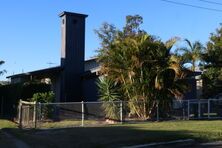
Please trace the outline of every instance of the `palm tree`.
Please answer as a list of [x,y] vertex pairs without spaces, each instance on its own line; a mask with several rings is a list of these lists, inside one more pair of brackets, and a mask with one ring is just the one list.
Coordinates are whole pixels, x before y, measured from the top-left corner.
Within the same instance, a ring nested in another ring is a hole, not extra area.
[[[7,70],[2,70],[1,72],[0,70],[0,75],[3,75],[6,71]],[[1,60],[0,63],[0,65],[4,64],[5,62]]]
[[[101,65],[101,73],[118,85],[120,89],[122,97],[122,100],[129,101],[128,105],[130,110],[130,115],[135,115],[142,119],[146,119],[152,117],[154,111],[157,105],[157,100],[158,100],[167,106],[175,95],[179,95],[183,89],[181,89],[182,84],[180,80],[182,72],[181,70],[182,66],[176,63],[176,61],[171,59],[172,55],[170,51],[171,51],[172,47],[179,38],[174,38],[165,43],[155,37],[150,35],[145,32],[135,31],[135,29],[132,34],[121,35],[125,33],[119,29],[107,46],[102,46],[98,51],[98,61]],[[104,29],[100,30],[98,35],[105,44],[109,37],[109,31],[104,32]]]
[[193,71],[195,71],[197,61],[201,59],[201,53],[203,52],[203,48],[204,48],[202,44],[198,41],[196,41],[193,43],[187,39],[184,40],[187,45],[187,47],[185,47],[179,48],[175,51],[180,54],[179,52],[183,52],[182,53],[183,58],[187,60],[187,63],[191,63],[192,64],[191,69]]
[[[158,40],[154,40],[152,36],[146,35],[139,35],[133,37],[121,39],[119,42],[118,39],[111,45],[109,50],[100,50],[98,58],[101,65],[101,72],[105,75],[110,79],[119,84],[124,95],[124,100],[130,101],[129,105],[131,113],[129,114],[135,114],[139,117],[145,119],[151,116],[153,109],[157,106],[155,100],[160,100],[161,102],[165,102],[165,104],[169,104],[173,96],[179,95],[182,89],[179,89],[180,85],[177,85],[178,81],[181,77],[182,72],[181,69],[181,65],[172,60],[170,50],[177,40],[178,39],[173,39],[165,44]],[[140,103],[138,102],[145,102],[145,105]],[[106,91],[102,90],[101,93]]]

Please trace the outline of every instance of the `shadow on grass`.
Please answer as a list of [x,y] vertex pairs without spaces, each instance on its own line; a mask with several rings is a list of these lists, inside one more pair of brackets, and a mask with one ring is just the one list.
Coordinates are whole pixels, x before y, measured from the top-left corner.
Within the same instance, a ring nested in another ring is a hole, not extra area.
[[68,147],[66,148],[76,147],[81,148],[94,147],[98,148],[99,147],[103,148],[106,147],[114,148],[118,147],[134,145],[139,144],[145,144],[153,142],[159,142],[176,140],[181,139],[194,139],[198,141],[209,141],[209,136],[216,136],[214,135],[210,135],[214,133],[203,133],[193,132],[182,130],[176,130],[172,131],[168,130],[162,130],[142,129],[129,126],[112,126],[108,127],[80,127],[61,129],[36,130],[23,130],[15,128],[6,128],[1,130],[6,131],[14,135],[21,140],[22,140],[32,147],[51,147],[55,148],[56,147],[60,148]]
[[13,142],[11,138],[7,137],[6,136],[0,129],[0,147],[3,148],[14,148],[16,146]]

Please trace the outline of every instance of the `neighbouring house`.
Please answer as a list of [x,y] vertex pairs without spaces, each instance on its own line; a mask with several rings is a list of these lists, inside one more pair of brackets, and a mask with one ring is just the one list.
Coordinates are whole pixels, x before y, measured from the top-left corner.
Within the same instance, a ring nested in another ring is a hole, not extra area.
[[186,93],[184,94],[184,98],[183,98],[184,100],[197,99],[202,99],[203,95],[202,97],[202,81],[201,76],[202,72],[198,71],[193,72],[191,71],[190,71],[186,79],[187,79],[188,82],[190,86],[190,90]]
[[[11,80],[11,83],[15,83],[24,82],[37,79],[45,82],[46,83],[52,83],[52,90],[54,91],[56,98],[56,102],[65,102],[88,101],[94,101],[98,100],[98,92],[96,83],[99,76],[98,73],[100,69],[99,63],[96,62],[96,58],[94,58],[84,61],[85,51],[85,20],[87,15],[75,13],[68,12],[64,12],[59,15],[61,19],[61,30],[62,34],[61,45],[61,62],[60,66],[44,69],[13,75],[6,77]],[[185,95],[185,99],[195,99],[197,94],[196,88],[197,89],[195,76],[201,73],[192,73],[189,80],[192,85],[192,90]],[[197,93],[200,95],[200,92]],[[198,87],[200,86],[198,83]]]

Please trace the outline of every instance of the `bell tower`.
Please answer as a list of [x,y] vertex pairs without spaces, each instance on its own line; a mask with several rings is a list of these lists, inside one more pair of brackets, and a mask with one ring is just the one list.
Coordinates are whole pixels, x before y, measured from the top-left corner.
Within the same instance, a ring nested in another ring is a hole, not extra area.
[[59,15],[61,18],[61,66],[63,69],[61,76],[60,83],[61,81],[61,101],[69,102],[76,101],[82,101],[82,97],[81,76],[84,72],[84,67],[85,45],[85,19],[87,15],[75,13],[68,12],[64,12]]

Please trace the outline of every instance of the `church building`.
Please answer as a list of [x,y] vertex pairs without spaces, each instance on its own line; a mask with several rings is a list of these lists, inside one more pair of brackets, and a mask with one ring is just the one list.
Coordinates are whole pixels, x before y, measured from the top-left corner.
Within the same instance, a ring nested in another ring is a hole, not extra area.
[[97,90],[96,81],[98,77],[99,65],[94,58],[85,61],[85,20],[88,16],[84,14],[73,13],[69,12],[63,12],[59,15],[61,19],[61,61],[60,65],[55,67],[33,71],[30,72],[13,75],[6,77],[11,80],[11,83],[25,82],[36,79],[39,80],[50,80],[54,92],[56,97],[56,102],[94,101],[98,99],[98,95]]

